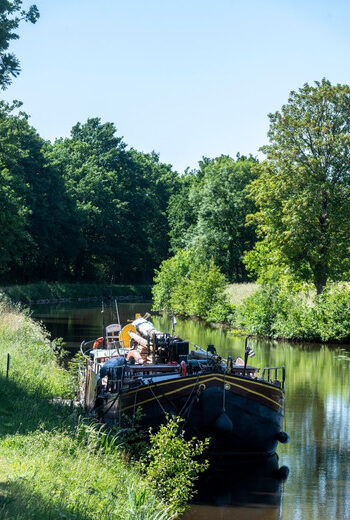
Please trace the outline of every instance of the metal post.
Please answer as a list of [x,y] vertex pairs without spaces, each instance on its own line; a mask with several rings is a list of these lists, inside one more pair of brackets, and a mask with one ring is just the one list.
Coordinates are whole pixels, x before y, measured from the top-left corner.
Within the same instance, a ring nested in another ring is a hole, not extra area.
[[9,353],[7,355],[7,363],[6,378],[10,377],[9,376],[10,365],[10,361],[11,357]]
[[254,356],[255,354],[253,350],[248,344],[248,339],[252,337],[252,335],[248,335],[245,339],[245,348],[244,363],[243,376],[247,375],[246,374],[246,370],[248,358],[248,356]]

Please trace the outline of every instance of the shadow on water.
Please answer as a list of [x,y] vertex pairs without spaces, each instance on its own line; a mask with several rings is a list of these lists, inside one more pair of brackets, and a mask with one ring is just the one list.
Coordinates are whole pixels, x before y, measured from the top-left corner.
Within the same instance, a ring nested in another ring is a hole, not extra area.
[[210,470],[201,476],[197,485],[197,493],[194,498],[191,510],[183,516],[183,520],[224,520],[233,518],[237,520],[257,519],[276,520],[280,518],[281,496],[281,488],[288,475],[289,471],[286,466],[279,467],[278,455],[274,455],[269,457],[253,459],[247,459],[227,458],[221,461],[211,460]]
[[[100,302],[69,302],[71,303],[31,305],[31,309],[33,318],[44,323],[52,338],[63,338],[65,345],[65,349],[73,351],[79,348],[82,341],[95,339],[103,334],[103,320],[106,326],[111,323],[115,323],[117,319],[114,302],[105,302],[104,313],[101,313],[102,307]],[[124,325],[138,313],[143,314],[150,311],[151,307],[151,303],[142,302],[138,303],[128,303],[124,302],[118,304],[121,325]]]

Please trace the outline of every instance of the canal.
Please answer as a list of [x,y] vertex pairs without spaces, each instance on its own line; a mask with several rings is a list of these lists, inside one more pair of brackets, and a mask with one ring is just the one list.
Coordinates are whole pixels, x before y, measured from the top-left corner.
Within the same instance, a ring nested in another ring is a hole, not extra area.
[[[285,365],[287,370],[285,415],[283,429],[289,433],[292,442],[279,446],[277,456],[264,460],[246,461],[224,459],[218,464],[212,464],[209,472],[201,477],[191,509],[185,516],[184,520],[309,520],[350,519],[350,346],[293,343],[261,340],[254,340],[253,345],[256,355],[252,362],[260,367]],[[50,305],[37,305],[32,307],[33,317],[42,321],[50,332],[53,338],[62,337],[66,344],[66,348],[74,352],[83,339],[92,339],[102,334],[102,317],[100,305],[95,302],[88,303],[78,302]],[[209,344],[214,344],[221,355],[244,356],[244,338],[235,337],[222,328],[214,328],[197,321],[177,319],[176,333],[204,348]],[[122,325],[136,314],[150,311],[151,303],[120,303],[119,308]],[[151,319],[159,330],[171,330],[170,318],[155,316]],[[103,315],[106,324],[116,320],[112,309],[106,307]],[[277,468],[289,467],[289,476],[284,480],[277,478]]]

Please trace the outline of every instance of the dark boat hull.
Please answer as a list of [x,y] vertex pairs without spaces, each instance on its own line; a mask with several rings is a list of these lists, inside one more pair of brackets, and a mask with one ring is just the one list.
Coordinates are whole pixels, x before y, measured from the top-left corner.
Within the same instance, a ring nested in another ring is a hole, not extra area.
[[179,415],[184,418],[184,429],[188,435],[194,435],[200,438],[211,437],[211,451],[256,455],[268,455],[275,452],[282,426],[284,393],[282,389],[268,382],[247,377],[230,375],[219,372],[209,372],[198,375],[167,377],[132,390],[122,392],[118,395],[107,397],[99,406],[105,421],[122,425],[125,415],[133,417],[138,407],[142,408],[141,428],[158,427],[164,420],[166,414]]

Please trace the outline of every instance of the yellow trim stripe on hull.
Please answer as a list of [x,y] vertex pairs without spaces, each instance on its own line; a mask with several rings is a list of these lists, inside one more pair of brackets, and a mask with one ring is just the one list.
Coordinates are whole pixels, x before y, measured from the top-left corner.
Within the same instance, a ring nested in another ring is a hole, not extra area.
[[[137,406],[144,404],[163,397],[179,392],[192,386],[192,382],[191,384],[175,389],[160,395],[137,402]],[[265,395],[250,389],[238,384],[231,381],[232,385],[245,391],[259,396],[264,399],[269,401],[280,408],[283,406],[278,402],[270,398]],[[219,375],[215,375],[215,376],[198,379],[198,383],[206,383],[215,380],[217,380],[223,383],[227,382],[227,375],[225,378]],[[134,407],[134,404],[122,408],[121,412],[122,412]],[[132,393],[130,392],[123,395],[129,395]],[[147,389],[148,388],[143,388],[139,390]],[[175,382],[179,382],[178,378]],[[161,385],[156,384],[157,387]],[[169,381],[170,383],[175,381]],[[166,383],[162,383],[163,386]]]
[[[283,397],[284,392],[280,388],[267,386],[267,384],[253,380],[248,380],[244,379],[248,384],[256,386],[262,386],[266,388],[270,388],[274,391],[280,392]],[[239,377],[226,374],[225,376],[226,380],[242,382],[242,379]],[[127,391],[124,395],[131,395],[134,393],[143,391],[148,389],[148,385],[144,387],[139,389]],[[179,381],[179,379],[174,379],[163,382],[157,383],[156,384],[157,387],[162,386],[168,384],[175,383]],[[198,376],[190,376],[192,377],[185,376],[186,381],[194,380],[198,379]],[[199,377],[202,382],[202,377],[204,378],[209,376],[209,374],[207,375],[204,374]],[[216,374],[219,376],[220,374]]]

